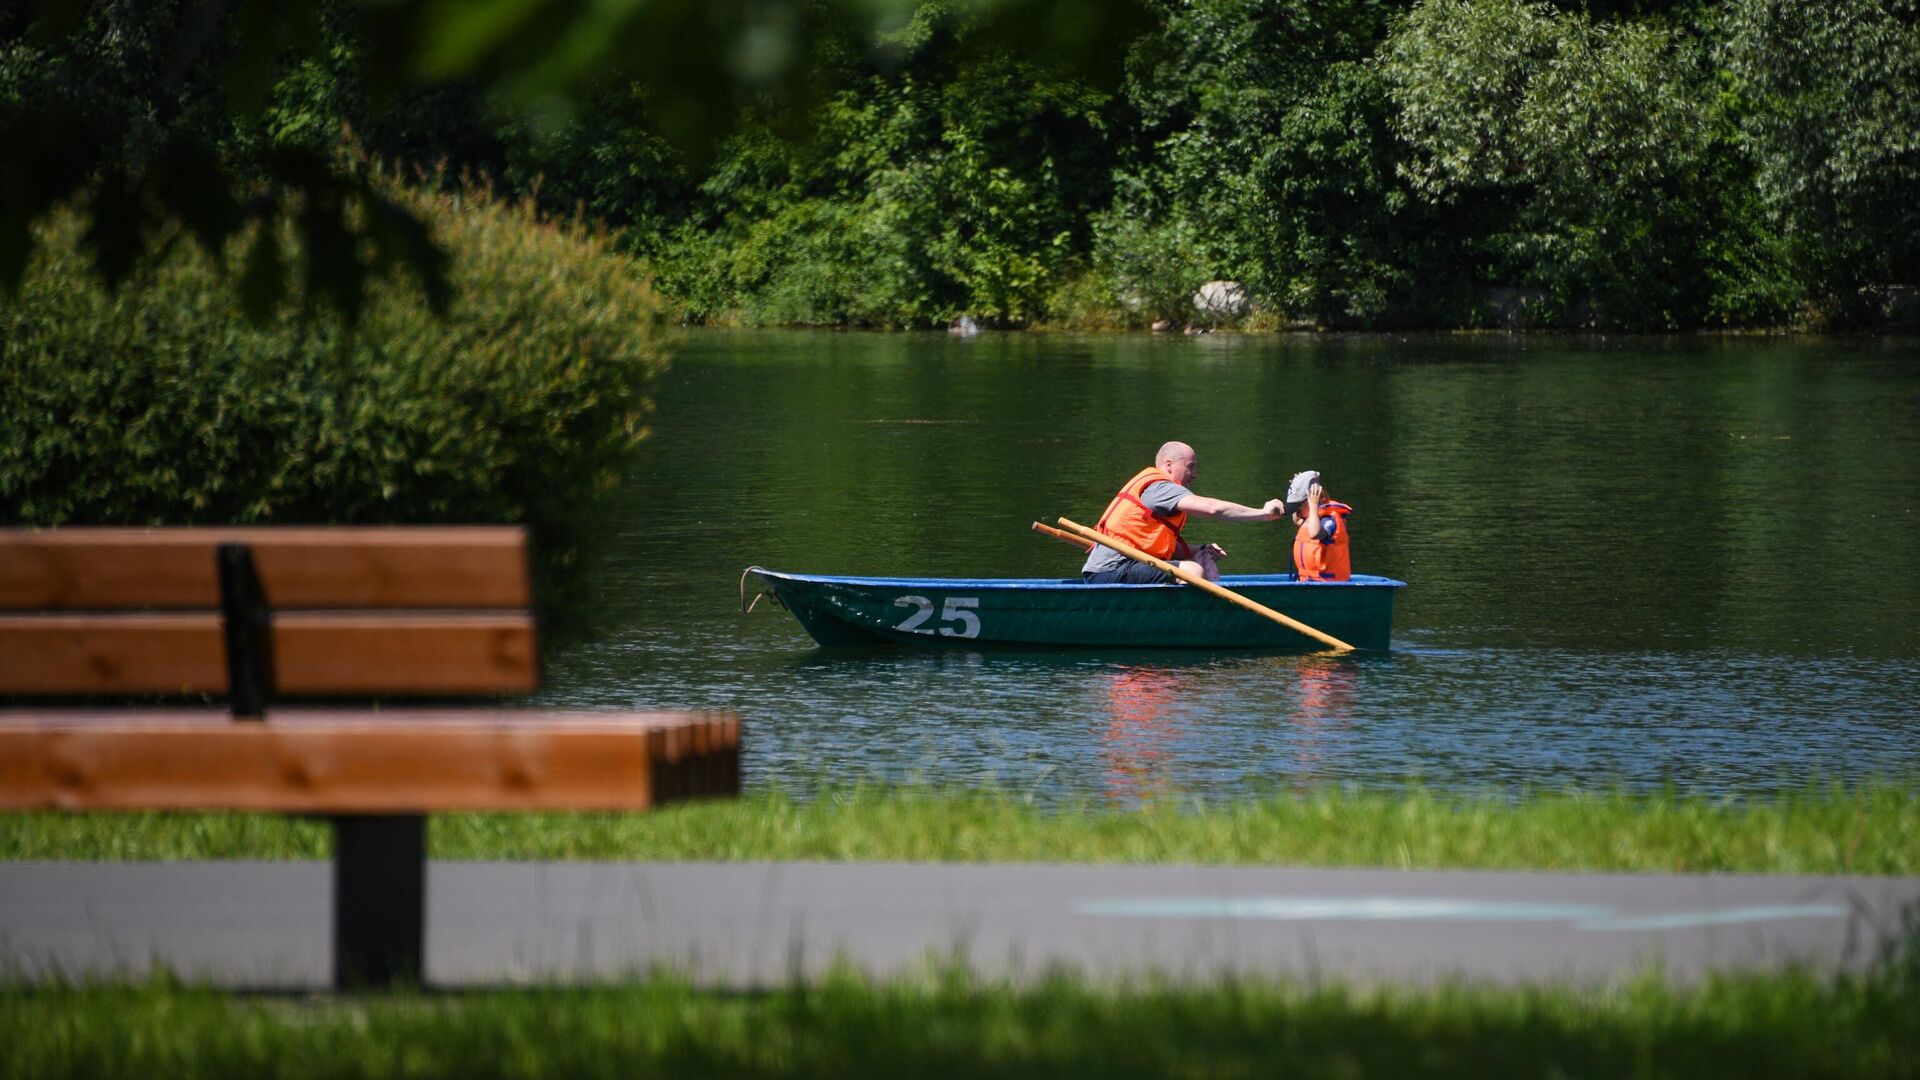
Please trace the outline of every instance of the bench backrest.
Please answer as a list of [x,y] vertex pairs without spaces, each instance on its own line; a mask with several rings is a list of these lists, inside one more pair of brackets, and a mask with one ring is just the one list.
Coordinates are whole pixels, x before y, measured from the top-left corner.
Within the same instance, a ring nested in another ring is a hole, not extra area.
[[[0,695],[230,694],[233,623],[222,613],[257,608],[271,630],[264,636],[272,692],[291,695],[474,695],[531,691],[539,677],[524,529],[509,527],[422,527],[204,528],[76,528],[0,531]],[[250,563],[265,604],[249,603],[234,568]],[[225,581],[221,570],[223,545],[229,558]]]

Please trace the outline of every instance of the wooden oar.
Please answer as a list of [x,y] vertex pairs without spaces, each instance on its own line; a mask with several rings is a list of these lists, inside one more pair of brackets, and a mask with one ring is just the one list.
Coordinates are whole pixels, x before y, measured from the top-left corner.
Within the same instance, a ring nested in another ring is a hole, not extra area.
[[1083,551],[1090,551],[1094,545],[1093,542],[1037,521],[1032,524],[1033,531],[1049,536],[1076,547]]
[[1208,580],[1204,576],[1181,568],[1146,553],[1122,540],[1100,533],[1063,517],[1058,519],[1060,526],[1092,543],[1104,545],[1137,561],[1146,563],[1171,574],[1178,579],[1297,631],[1338,650],[1353,650],[1354,646]]

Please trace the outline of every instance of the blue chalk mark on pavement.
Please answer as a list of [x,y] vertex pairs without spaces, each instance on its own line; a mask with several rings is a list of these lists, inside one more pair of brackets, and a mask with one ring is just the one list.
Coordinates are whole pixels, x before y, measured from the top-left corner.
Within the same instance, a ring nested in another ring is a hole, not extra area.
[[1221,918],[1278,921],[1334,920],[1477,921],[1547,921],[1572,923],[1576,929],[1593,932],[1651,931],[1789,919],[1846,917],[1848,908],[1836,904],[1759,906],[1621,917],[1611,908],[1594,905],[1387,897],[1245,897],[1241,898],[1156,898],[1090,900],[1078,903],[1073,910],[1081,915],[1145,918]]
[[1273,920],[1531,920],[1566,921],[1609,918],[1613,910],[1590,905],[1538,903],[1522,903],[1374,897],[1340,898],[1313,897],[1307,898],[1268,897],[1262,898],[1126,899],[1087,901],[1076,906],[1079,914],[1131,917],[1192,918],[1216,917]]
[[1580,923],[1578,929],[1598,932],[1677,929],[1711,925],[1727,925],[1751,922],[1806,918],[1841,918],[1849,914],[1846,906],[1830,905],[1759,906],[1736,908],[1719,911],[1686,912],[1642,917],[1615,918]]

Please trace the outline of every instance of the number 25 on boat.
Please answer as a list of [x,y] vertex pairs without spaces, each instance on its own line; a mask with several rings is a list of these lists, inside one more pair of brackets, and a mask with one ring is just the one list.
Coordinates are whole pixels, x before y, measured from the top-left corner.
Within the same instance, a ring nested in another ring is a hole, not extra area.
[[[979,606],[979,598],[948,596],[941,605],[938,635],[971,639],[980,637],[981,624],[976,612]],[[925,596],[909,595],[897,598],[894,602],[895,606],[913,609],[913,613],[895,627],[898,631],[916,633],[935,633],[934,629],[925,625],[934,615],[934,602]]]

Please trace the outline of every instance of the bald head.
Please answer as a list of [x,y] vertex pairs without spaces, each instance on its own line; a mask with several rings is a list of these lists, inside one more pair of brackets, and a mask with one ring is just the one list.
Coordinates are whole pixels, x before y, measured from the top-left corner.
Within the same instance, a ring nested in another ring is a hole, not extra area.
[[1190,487],[1197,472],[1196,454],[1193,448],[1187,444],[1177,441],[1169,441],[1160,447],[1155,458],[1155,464],[1173,478],[1175,483]]

